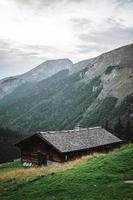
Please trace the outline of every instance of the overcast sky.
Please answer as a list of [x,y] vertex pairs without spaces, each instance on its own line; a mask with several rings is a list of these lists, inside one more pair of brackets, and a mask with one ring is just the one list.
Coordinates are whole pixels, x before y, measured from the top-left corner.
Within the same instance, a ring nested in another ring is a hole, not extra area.
[[75,62],[93,57],[110,50],[133,42],[133,0],[0,0],[0,78],[14,75],[26,72],[27,71],[48,59],[64,58],[68,58]]

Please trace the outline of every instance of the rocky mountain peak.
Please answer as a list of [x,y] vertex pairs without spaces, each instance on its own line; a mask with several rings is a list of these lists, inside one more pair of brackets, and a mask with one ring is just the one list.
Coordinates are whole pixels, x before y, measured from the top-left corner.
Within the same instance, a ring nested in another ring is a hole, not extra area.
[[[118,98],[122,98],[122,96],[124,97],[127,92],[125,92],[125,87],[129,94],[131,90],[132,86],[132,82],[133,52],[133,44],[131,44],[126,46],[104,53],[97,57],[81,61],[75,64],[71,63],[73,62],[67,58],[61,59],[52,60],[48,60],[42,63],[38,66],[34,68],[26,73],[18,76],[12,77],[7,78],[0,81],[0,99],[2,98],[16,89],[16,88],[24,83],[28,82],[32,82],[36,83],[47,78],[52,76],[62,70],[67,69],[69,70],[69,74],[73,74],[84,69],[85,69],[84,78],[87,81],[89,81],[95,77],[101,76],[101,80],[103,81],[103,85],[104,85],[108,92],[104,92],[106,91],[104,90],[103,94],[111,93],[112,94]],[[105,73],[108,68],[113,69],[114,66],[114,70],[110,71],[110,75]],[[121,79],[123,79],[122,83],[123,87],[119,87],[119,81],[120,83]],[[118,87],[117,88],[115,82],[117,82],[118,83]],[[100,95],[105,97],[107,95]],[[116,88],[118,89],[116,92]]]
[[26,73],[22,75],[22,79],[26,80],[27,81],[33,82],[33,81],[37,82],[45,79],[53,75],[62,70],[67,69],[69,70],[72,66],[73,64],[71,60],[67,59],[58,59],[56,60],[48,60],[40,64],[40,65]]

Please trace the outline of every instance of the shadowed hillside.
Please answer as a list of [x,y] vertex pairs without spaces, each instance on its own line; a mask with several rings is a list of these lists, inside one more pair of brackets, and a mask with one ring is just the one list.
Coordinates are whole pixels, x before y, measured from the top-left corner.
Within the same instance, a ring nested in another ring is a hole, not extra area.
[[0,128],[0,163],[8,162],[20,157],[20,152],[14,145],[17,141],[21,140],[24,136],[20,135],[18,132],[10,130],[11,129],[5,128],[7,129]]

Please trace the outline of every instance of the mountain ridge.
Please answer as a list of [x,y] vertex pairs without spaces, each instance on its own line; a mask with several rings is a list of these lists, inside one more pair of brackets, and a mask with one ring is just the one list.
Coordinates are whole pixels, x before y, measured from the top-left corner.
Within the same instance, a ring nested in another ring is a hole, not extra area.
[[28,73],[41,65],[48,62],[62,60],[68,60],[74,65],[76,65],[83,62],[87,62],[95,59],[96,58],[101,57],[99,56],[105,55],[114,51],[117,51],[122,49],[125,48],[131,47],[132,48],[133,47],[133,43],[129,44],[128,44],[114,49],[106,52],[94,57],[87,59],[83,60],[79,60],[78,62],[73,63],[69,58],[65,58],[57,59],[47,60],[41,63],[36,67],[35,67],[28,71],[22,74],[17,75],[13,76],[11,76],[0,79],[0,83],[1,82],[9,78],[14,78],[25,75],[27,73]]
[[[11,128],[18,131],[31,133],[32,131],[47,130],[69,129],[74,128],[77,123],[83,127],[99,125],[104,125],[107,120],[109,121],[112,127],[114,127],[119,117],[121,118],[125,127],[128,120],[133,121],[132,114],[133,103],[132,99],[133,93],[133,44],[131,44],[114,50],[94,58],[82,61],[73,65],[69,59],[53,60],[56,65],[56,72],[51,70],[47,75],[44,71],[45,76],[41,76],[38,71],[37,73],[38,67],[27,73],[36,72],[35,78],[31,76],[30,82],[21,80],[15,79],[16,83],[12,87],[12,91],[7,85],[7,91],[2,97],[1,93],[0,108],[0,122],[1,126]],[[55,66],[52,61],[46,61],[52,63],[52,70]],[[26,73],[27,80],[30,75]],[[11,85],[10,80],[9,81],[8,85]],[[47,64],[45,61],[44,68]]]
[[47,78],[50,76],[51,76],[59,71],[63,70],[64,69],[68,69],[71,67],[72,63],[69,59],[58,59],[56,60],[49,60],[42,63],[36,67],[29,71],[23,74],[17,76],[5,78],[0,80],[0,99],[2,99],[5,95],[9,94],[14,91],[17,87],[27,82],[37,82]]

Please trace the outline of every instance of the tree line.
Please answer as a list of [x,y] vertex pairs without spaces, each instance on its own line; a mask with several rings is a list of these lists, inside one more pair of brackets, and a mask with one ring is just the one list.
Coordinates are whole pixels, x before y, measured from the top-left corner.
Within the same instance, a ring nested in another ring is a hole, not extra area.
[[105,126],[105,129],[113,133],[117,136],[121,138],[121,139],[126,141],[129,142],[133,142],[133,128],[130,120],[129,119],[125,122],[127,123],[123,123],[123,122],[120,117],[117,119],[117,121],[113,128],[112,129],[111,125],[107,119],[105,123],[105,124],[104,128]]
[[14,160],[15,159],[20,157],[20,152],[18,148],[16,148],[14,144],[18,141],[22,139],[24,137],[21,135],[16,131],[12,130],[8,128],[1,128],[0,126],[0,163],[9,162]]

